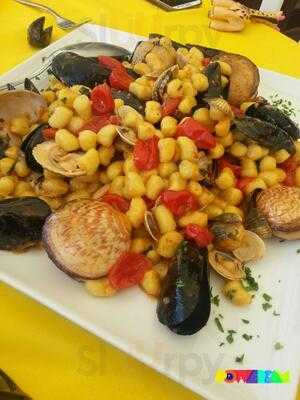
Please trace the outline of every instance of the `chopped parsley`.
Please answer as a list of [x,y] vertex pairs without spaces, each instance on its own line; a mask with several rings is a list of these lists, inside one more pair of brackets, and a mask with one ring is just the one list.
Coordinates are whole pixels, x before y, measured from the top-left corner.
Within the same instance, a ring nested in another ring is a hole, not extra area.
[[236,292],[236,290],[234,289],[230,289],[226,294],[226,295],[230,300],[234,300],[233,299]]
[[247,341],[251,340],[253,337],[252,335],[244,334],[241,336]]
[[232,344],[234,340],[233,334],[234,334],[237,332],[233,330],[228,330],[228,337],[227,335],[226,339],[229,344]]
[[296,253],[297,251],[297,254],[300,254],[300,249],[297,249]]
[[242,318],[242,322],[246,324],[249,324],[251,322],[249,320],[243,319]]
[[224,318],[222,314],[220,314],[218,315],[220,319],[223,319]]
[[212,296],[211,301],[212,303],[218,307],[220,302],[220,298],[219,295],[215,295],[217,296]]
[[235,358],[235,362],[240,363],[242,363],[244,359],[245,354],[240,355],[242,356],[238,356]]
[[277,342],[276,342],[274,346],[275,350],[280,350],[284,348],[284,347],[281,343]]
[[219,347],[221,347],[225,345],[225,342],[221,342],[219,345]]
[[266,311],[271,308],[272,308],[272,305],[269,303],[263,303],[262,306],[263,310]]
[[245,270],[246,278],[244,279],[242,279],[242,284],[244,288],[248,291],[257,291],[259,287],[258,288],[258,284],[252,275],[251,271],[249,267],[246,267]]
[[265,293],[264,292],[263,297],[266,302],[271,302],[269,301],[273,298],[272,297]]
[[274,309],[273,314],[275,316],[280,316],[280,313],[277,313]]
[[284,99],[280,97],[278,93],[276,93],[270,97],[270,104],[282,111],[286,115],[290,117],[294,117],[296,116],[296,112],[295,108],[290,100]]
[[216,324],[219,331],[223,333],[224,333],[224,329],[218,317],[217,316],[214,320]]
[[185,286],[184,283],[181,279],[177,279],[176,283],[176,287],[179,288],[183,288]]

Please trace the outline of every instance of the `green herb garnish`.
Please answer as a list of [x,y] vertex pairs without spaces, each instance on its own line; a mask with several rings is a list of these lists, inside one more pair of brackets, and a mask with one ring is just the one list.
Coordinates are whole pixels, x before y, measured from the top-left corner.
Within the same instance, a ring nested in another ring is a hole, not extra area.
[[246,324],[249,324],[251,322],[249,320],[243,319],[242,318],[242,322]]
[[252,335],[244,334],[241,336],[247,341],[251,340],[253,337]]
[[229,344],[233,343],[234,339],[233,335],[237,332],[233,330],[228,330],[228,337],[227,335],[226,339]]
[[251,271],[249,267],[246,267],[245,270],[246,278],[244,279],[242,279],[242,284],[244,288],[248,291],[257,291],[259,287],[258,288],[258,284],[252,275]]
[[296,112],[295,108],[290,100],[280,98],[278,92],[270,97],[270,104],[282,111],[286,115],[290,117],[294,116],[295,117],[296,116]]
[[219,347],[221,347],[225,345],[224,341],[223,343],[222,341],[219,345]]
[[300,254],[300,249],[297,249],[297,254]]
[[220,302],[220,298],[219,295],[215,295],[217,296],[213,296],[211,300],[212,303],[218,307]]
[[263,303],[262,306],[263,310],[266,311],[271,308],[272,308],[272,305],[269,303]]
[[244,359],[245,354],[240,355],[242,356],[238,356],[235,358],[235,362],[240,363],[242,363]]
[[276,342],[274,346],[275,350],[280,350],[284,348],[284,347],[281,343],[277,342]]
[[219,331],[223,333],[224,333],[224,329],[218,317],[217,316],[214,320],[216,324]]
[[272,297],[265,293],[264,292],[263,297],[266,302],[271,302],[269,301],[273,298]]
[[176,287],[179,288],[183,288],[185,286],[183,281],[180,279],[179,278],[176,282]]
[[219,318],[222,319],[224,318],[222,314],[218,314]]
[[275,316],[280,316],[280,313],[277,313],[274,309],[273,314]]

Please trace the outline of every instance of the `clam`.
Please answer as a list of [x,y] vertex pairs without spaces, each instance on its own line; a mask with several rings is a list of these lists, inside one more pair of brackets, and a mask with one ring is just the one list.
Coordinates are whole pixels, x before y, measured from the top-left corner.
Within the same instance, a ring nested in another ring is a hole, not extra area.
[[155,218],[152,212],[150,211],[146,211],[144,217],[144,224],[147,231],[154,241],[158,241],[160,237],[161,236],[160,231]]
[[261,190],[257,189],[248,196],[245,203],[245,228],[257,234],[260,238],[264,239],[268,239],[272,237],[272,231],[268,222],[266,218],[256,204],[256,198],[258,194]]
[[178,70],[178,66],[176,65],[171,67],[170,67],[163,72],[157,79],[154,84],[152,98],[156,101],[160,102],[163,101],[163,97],[166,90],[167,85],[173,77],[173,76]]
[[223,251],[232,251],[238,249],[241,245],[243,241],[245,233],[245,230],[239,216],[235,214],[225,213],[215,219],[211,227],[211,230],[215,237],[214,244],[217,249]]
[[234,115],[230,105],[226,100],[220,97],[218,98],[207,99],[207,101],[210,107],[210,112],[213,113],[218,113],[219,115],[220,111],[225,116],[231,119],[233,119]]
[[143,120],[143,118],[141,114],[132,107],[128,105],[125,105],[121,106],[117,109],[116,114],[121,118],[122,124],[123,125],[125,125],[126,119],[126,117],[128,113],[133,114],[136,116],[136,119],[142,122]]
[[250,231],[245,231],[244,237],[241,245],[237,249],[233,250],[233,255],[239,260],[244,263],[249,262],[254,262],[259,260],[263,258],[265,254],[266,250],[265,242],[256,234]]
[[73,177],[83,175],[87,173],[78,167],[78,161],[82,154],[80,153],[67,153],[62,149],[53,141],[47,141],[42,143],[35,146],[32,151],[33,156],[39,165],[46,169],[50,171],[66,177]]
[[9,124],[12,119],[16,117],[26,116],[29,120],[30,124],[36,123],[40,118],[47,107],[47,104],[44,98],[40,95],[31,91],[23,90],[12,90],[10,91],[4,91],[0,92],[0,120],[3,120],[5,126],[9,129]]
[[105,194],[109,192],[110,189],[110,185],[108,184],[106,184],[103,186],[95,192],[94,193],[92,197],[95,200],[100,200]]
[[120,126],[116,128],[116,130],[121,139],[126,143],[132,146],[133,146],[136,144],[137,138],[135,132],[131,129],[126,127],[122,127]]
[[146,41],[142,41],[138,43],[132,55],[131,60],[130,60],[132,65],[134,65],[138,63],[142,63],[145,59],[146,55],[154,48],[155,44],[155,43],[159,42],[159,39],[153,39]]
[[283,186],[275,186],[260,192],[257,196],[256,203],[258,208],[267,220],[272,230],[274,236],[288,240],[295,240],[300,239],[300,188]]
[[219,274],[225,278],[231,280],[236,280],[245,278],[245,273],[243,269],[244,266],[242,262],[230,254],[216,250],[211,250],[208,254],[208,260],[211,267]]

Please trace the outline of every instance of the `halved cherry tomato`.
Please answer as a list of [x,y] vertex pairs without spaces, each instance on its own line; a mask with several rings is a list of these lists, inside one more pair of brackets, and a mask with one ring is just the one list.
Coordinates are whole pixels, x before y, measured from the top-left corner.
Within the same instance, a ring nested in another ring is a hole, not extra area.
[[148,210],[151,210],[155,205],[155,201],[151,199],[150,200],[147,196],[143,196],[143,199],[145,202]]
[[192,193],[187,190],[175,191],[171,190],[167,190],[162,192],[160,196],[160,200],[176,217],[180,217],[190,211],[193,211],[200,207],[197,199]]
[[81,129],[82,130],[90,130],[97,133],[101,128],[107,125],[111,124],[115,125],[119,125],[121,122],[120,118],[118,116],[109,114],[103,114],[105,115],[97,116],[93,116],[90,120],[85,123]]
[[294,156],[292,156],[284,162],[280,164],[279,163],[280,168],[284,170],[286,174],[286,178],[283,182],[284,185],[289,186],[295,186],[295,180],[296,170],[298,166],[298,162]]
[[184,232],[186,238],[194,240],[197,245],[201,248],[206,247],[210,244],[211,244],[214,238],[213,234],[206,228],[203,228],[196,224],[188,224],[185,229]]
[[114,111],[114,99],[113,99],[110,87],[105,83],[95,87],[91,92],[92,109],[95,115],[101,115],[111,113]]
[[99,63],[104,66],[110,70],[118,69],[123,70],[125,70],[125,68],[120,61],[112,57],[103,55],[104,56],[99,56],[98,59]]
[[134,80],[127,72],[124,68],[124,70],[116,68],[117,69],[113,69],[109,77],[109,82],[111,87],[116,89],[129,91],[128,90],[130,85]]
[[250,177],[246,177],[238,179],[236,186],[236,188],[240,189],[241,191],[245,191],[245,190],[249,183],[250,183],[256,178]]
[[245,115],[243,111],[240,108],[233,105],[231,105],[232,112],[233,112],[236,117],[243,117]]
[[181,98],[175,98],[167,97],[164,101],[162,107],[162,116],[164,117],[173,115],[176,111],[181,100]]
[[213,149],[216,145],[216,140],[214,136],[213,136],[208,128],[197,121],[191,117],[187,117],[177,126],[176,137],[183,136],[188,137],[194,141],[199,149]]
[[206,67],[210,63],[211,59],[207,57],[205,58],[203,58],[202,61],[202,65]]
[[241,166],[235,164],[226,156],[225,156],[218,160],[218,166],[220,171],[225,168],[230,168],[236,177],[239,178],[241,174]]
[[43,131],[43,136],[44,140],[51,140],[55,139],[55,136],[57,129],[55,128],[48,127],[50,128],[44,128]]
[[122,289],[137,285],[141,282],[146,272],[152,268],[151,261],[143,255],[128,251],[122,254],[117,261],[112,267],[108,274],[108,278],[111,285],[116,289]]
[[159,164],[158,137],[154,136],[153,137],[144,141],[140,140],[137,141],[134,147],[133,154],[134,162],[136,167],[140,170],[150,170],[157,167]]
[[109,204],[116,209],[124,213],[128,211],[130,204],[130,203],[128,200],[117,194],[113,194],[107,193],[101,198],[101,202],[102,201]]

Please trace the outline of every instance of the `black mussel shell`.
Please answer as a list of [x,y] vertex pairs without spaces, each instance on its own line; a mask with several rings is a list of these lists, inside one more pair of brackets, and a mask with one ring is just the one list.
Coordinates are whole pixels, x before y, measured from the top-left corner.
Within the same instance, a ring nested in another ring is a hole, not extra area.
[[198,248],[194,243],[185,240],[180,246],[162,286],[162,290],[157,309],[157,315],[160,322],[165,325],[172,331],[180,335],[193,335],[206,325],[209,318],[211,305],[210,298],[209,277],[207,259],[207,250]]
[[215,179],[217,178],[218,172],[218,165],[217,160],[212,160],[212,161],[208,166],[206,170],[200,170],[200,173],[205,176],[204,177],[203,181],[200,183],[207,187],[210,188],[215,184]]
[[145,103],[140,101],[136,96],[129,92],[115,89],[112,89],[112,95],[114,99],[122,99],[124,102],[124,104],[130,106],[143,115],[144,115],[145,111]]
[[36,161],[32,153],[33,148],[44,141],[43,135],[43,131],[44,129],[49,127],[49,125],[45,124],[43,124],[39,126],[26,136],[22,143],[21,148],[25,156],[26,163],[31,170],[35,172],[42,173],[43,169],[41,165]]
[[260,119],[251,117],[245,117],[241,118],[236,118],[235,121],[236,128],[248,138],[271,150],[276,151],[281,149],[285,149],[291,154],[295,154],[295,147],[294,142],[288,134],[281,128],[270,123],[265,121],[261,121]]
[[0,158],[3,158],[5,156],[5,152],[8,146],[9,142],[7,138],[1,138],[0,136]]
[[15,86],[13,86],[13,85],[9,83],[5,86],[7,86],[7,90],[11,91],[12,90],[16,90]]
[[41,240],[42,236],[42,228],[47,217],[51,212],[51,210],[47,203],[36,197],[22,197],[18,198],[13,198],[2,200],[0,202],[0,250],[14,250],[31,245]]
[[131,68],[126,68],[126,70],[128,74],[129,75],[134,79],[136,79],[140,77],[140,75]]
[[49,45],[51,40],[52,31],[53,27],[51,26],[45,29],[44,28],[45,21],[45,17],[41,17],[32,22],[28,28],[27,35],[28,41],[31,46],[39,48],[43,48]]
[[246,111],[246,115],[250,117],[254,117],[259,119],[270,123],[277,126],[283,130],[294,140],[300,139],[300,130],[298,126],[294,122],[291,118],[284,114],[284,112],[273,106],[269,104],[263,104],[255,103],[249,107]]
[[72,52],[62,52],[55,56],[51,65],[51,71],[55,77],[68,86],[79,85],[83,85],[92,88],[98,84],[103,83],[109,76],[111,71],[108,69],[100,66],[97,60],[88,57],[84,57]]
[[24,86],[25,90],[28,90],[39,94],[40,93],[39,91],[34,84],[29,78],[25,78],[24,82]]
[[221,69],[219,63],[215,62],[211,62],[203,71],[206,76],[207,76],[209,84],[209,87],[207,91],[204,95],[205,98],[214,98],[221,97],[223,92],[223,90],[221,80]]

